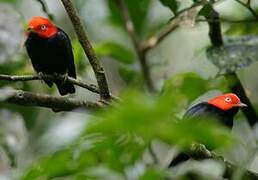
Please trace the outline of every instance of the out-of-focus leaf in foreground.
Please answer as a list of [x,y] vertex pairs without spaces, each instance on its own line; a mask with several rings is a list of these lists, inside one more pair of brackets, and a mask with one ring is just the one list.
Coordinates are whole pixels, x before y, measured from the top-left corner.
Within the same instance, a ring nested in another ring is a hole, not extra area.
[[177,105],[176,98],[170,97],[156,97],[146,96],[136,92],[129,92],[123,99],[124,103],[118,104],[104,112],[99,116],[92,120],[92,124],[87,131],[89,133],[100,133],[109,138],[114,138],[126,135],[139,137],[143,142],[144,144],[148,144],[153,138],[158,138],[168,143],[174,143],[182,146],[183,147],[188,147],[193,142],[197,142],[202,143],[210,147],[215,148],[225,145],[231,140],[230,136],[227,130],[214,122],[209,120],[205,121],[198,120],[188,121],[178,120],[173,113],[173,108]]
[[[112,106],[98,113],[91,120],[81,138],[73,145],[52,155],[50,155],[42,159],[27,171],[23,179],[29,179],[37,177],[45,177],[49,178],[65,176],[74,177],[81,173],[98,166],[103,166],[118,173],[125,173],[125,169],[134,165],[137,161],[141,161],[143,153],[153,139],[159,139],[167,143],[177,145],[183,148],[189,148],[193,142],[202,143],[210,148],[216,148],[223,147],[228,144],[232,139],[228,130],[221,126],[208,120],[204,121],[197,120],[193,121],[184,121],[176,118],[173,109],[177,106],[176,97],[170,96],[155,96],[146,95],[136,91],[129,91],[122,95],[123,101]],[[164,175],[154,171],[147,172],[142,177],[142,180],[154,173],[157,178]]]
[[255,62],[258,60],[258,54],[257,50],[258,46],[258,41],[257,37],[251,36],[249,37],[244,37],[240,38],[230,39],[225,43],[226,45],[222,47],[210,48],[207,49],[207,56],[210,61],[215,65],[217,66],[219,70],[219,74],[224,74],[234,72],[241,69],[246,67]]

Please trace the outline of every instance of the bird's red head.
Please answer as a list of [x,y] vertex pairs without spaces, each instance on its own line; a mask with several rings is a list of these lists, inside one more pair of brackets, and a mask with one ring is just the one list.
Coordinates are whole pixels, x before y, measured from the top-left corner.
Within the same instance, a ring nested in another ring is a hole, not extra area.
[[212,105],[220,109],[225,111],[229,110],[234,107],[238,107],[239,108],[248,106],[246,104],[242,103],[238,97],[238,96],[233,93],[229,93],[227,94],[221,95],[214,98],[208,101],[208,104]]
[[47,18],[36,16],[38,17],[31,17],[33,18],[29,21],[27,30],[26,31],[27,36],[32,32],[36,33],[39,36],[43,38],[49,38],[55,35],[58,31],[57,27],[49,20]]

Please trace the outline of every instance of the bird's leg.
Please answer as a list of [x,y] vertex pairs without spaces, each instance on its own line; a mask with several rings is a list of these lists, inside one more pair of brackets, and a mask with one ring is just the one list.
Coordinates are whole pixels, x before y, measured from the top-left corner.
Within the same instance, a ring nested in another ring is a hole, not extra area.
[[43,72],[38,72],[38,76],[42,84],[44,81],[44,79],[45,77]]
[[205,145],[197,143],[193,143],[191,146],[191,156],[196,159],[210,158],[212,156],[210,151],[206,149],[208,148],[205,147]]
[[60,77],[62,84],[63,84],[67,81],[68,77],[68,74],[67,73],[63,74],[54,73],[54,76],[59,77]]

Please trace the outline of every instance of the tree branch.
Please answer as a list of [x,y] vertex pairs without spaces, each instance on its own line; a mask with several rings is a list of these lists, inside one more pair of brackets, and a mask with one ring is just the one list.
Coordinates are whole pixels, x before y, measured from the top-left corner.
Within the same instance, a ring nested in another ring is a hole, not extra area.
[[85,54],[86,54],[95,74],[97,81],[100,93],[100,95],[101,99],[106,100],[110,100],[111,96],[110,95],[107,81],[104,70],[99,61],[89,40],[86,33],[81,20],[78,14],[78,13],[73,5],[71,0],[61,0],[69,16],[74,27],[76,33],[78,37],[80,43],[84,50]]
[[12,90],[2,90],[4,89],[0,90],[1,94],[5,96],[4,98],[0,97],[0,103],[8,103],[25,106],[36,106],[50,108],[54,111],[56,112],[63,111],[70,111],[79,108],[81,108],[89,110],[96,110],[105,106],[104,104],[100,102],[80,101],[74,99],[63,97],[57,97],[48,95],[29,92],[18,90],[20,91]]
[[257,21],[258,19],[258,15],[255,11],[251,6],[251,0],[248,0],[247,3],[245,3],[240,0],[234,0],[249,10],[252,15],[256,18]]
[[94,93],[99,93],[99,91],[97,87],[93,84],[87,84],[78,80],[68,76],[64,78],[64,77],[56,75],[47,75],[45,74],[40,76],[34,75],[8,75],[0,74],[0,80],[4,80],[16,82],[17,81],[26,81],[39,80],[46,79],[52,81],[59,80],[63,81],[64,80],[73,84],[89,90],[90,91]]
[[129,12],[125,3],[124,0],[115,0],[116,3],[119,8],[121,15],[123,19],[124,24],[128,34],[132,41],[133,45],[135,49],[140,63],[143,76],[145,82],[147,87],[150,92],[155,92],[155,88],[152,81],[150,71],[150,69],[147,63],[146,55],[142,49],[141,47],[141,43],[140,43],[136,33],[135,30],[135,28],[131,18],[130,17]]
[[[206,146],[199,144],[195,144],[191,147],[189,155],[194,159],[209,159],[209,158],[221,161],[224,163],[225,163],[226,169],[226,171],[223,178],[230,179],[231,179],[236,169],[241,168],[227,161],[221,156],[220,156],[213,152],[211,152],[204,147]],[[254,172],[250,171],[246,169],[243,169],[242,179],[258,179],[258,174]]]
[[49,12],[48,8],[44,0],[35,0],[40,3],[42,11],[47,15],[50,20],[54,20],[54,15],[53,14]]
[[[258,118],[255,109],[252,104],[250,100],[247,96],[245,92],[244,88],[240,80],[235,72],[230,74],[225,75],[225,77],[229,84],[229,88],[230,88],[232,92],[236,93],[240,98],[243,103],[247,104],[247,108],[242,108],[242,110],[244,114],[250,125],[251,126],[253,127],[254,125],[258,120]],[[208,22],[209,28],[209,34],[211,42],[214,47],[223,46],[224,42],[223,41],[221,29],[221,25],[219,21],[219,14],[213,8],[209,15],[206,16],[207,19],[211,19],[215,20],[212,22]]]
[[151,37],[142,44],[142,48],[144,52],[146,52],[155,47],[161,42],[172,32],[178,28],[182,20],[183,15],[188,12],[195,8],[196,8],[203,5],[203,4],[207,2],[204,1],[200,1],[200,2],[195,3],[189,7],[183,9],[177,12],[177,14],[171,18],[167,26],[164,27],[158,34]]

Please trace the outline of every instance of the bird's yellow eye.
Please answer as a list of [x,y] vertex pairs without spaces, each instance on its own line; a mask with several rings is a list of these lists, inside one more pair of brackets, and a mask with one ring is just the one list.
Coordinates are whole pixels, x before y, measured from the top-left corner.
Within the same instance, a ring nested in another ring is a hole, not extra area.
[[41,24],[40,29],[44,31],[45,29],[46,31],[47,27],[46,25],[42,25]]
[[226,97],[225,100],[227,102],[231,102],[232,101],[230,97]]

